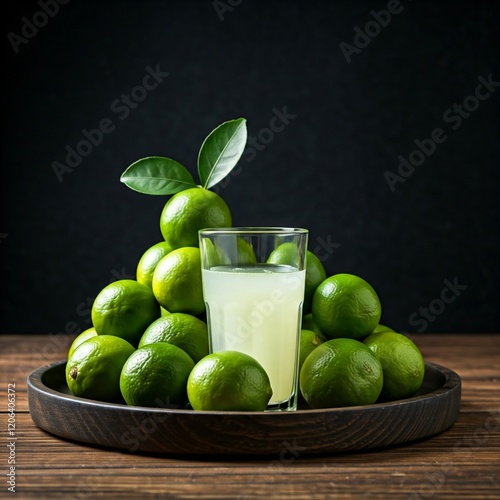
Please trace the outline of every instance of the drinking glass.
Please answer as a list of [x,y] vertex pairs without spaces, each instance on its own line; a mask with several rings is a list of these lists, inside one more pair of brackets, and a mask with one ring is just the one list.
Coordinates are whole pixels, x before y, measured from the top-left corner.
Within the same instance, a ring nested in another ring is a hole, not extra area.
[[202,268],[203,295],[206,305],[210,352],[229,350],[239,351],[254,357],[263,367],[268,374],[273,392],[267,410],[296,410],[298,393],[298,369],[300,334],[305,281],[305,263],[308,234],[307,229],[276,227],[236,227],[231,228],[203,229],[199,233]]

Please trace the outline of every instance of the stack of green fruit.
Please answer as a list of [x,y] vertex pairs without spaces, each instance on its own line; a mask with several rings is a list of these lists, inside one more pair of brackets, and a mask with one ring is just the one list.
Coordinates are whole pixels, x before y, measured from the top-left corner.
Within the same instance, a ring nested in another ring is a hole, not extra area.
[[[209,353],[205,308],[202,291],[200,251],[198,247],[198,231],[204,228],[231,227],[231,212],[224,200],[210,189],[230,173],[242,155],[247,139],[246,121],[242,118],[224,123],[211,132],[202,144],[198,157],[199,186],[188,170],[173,159],[157,156],[140,159],[125,170],[120,179],[130,188],[144,194],[170,196],[160,215],[160,229],[163,239],[146,250],[138,261],[136,280],[119,280],[102,289],[92,305],[92,327],[78,336],[69,348],[66,377],[69,389],[76,396],[102,401],[154,407],[184,407],[189,404],[196,410],[264,410],[272,395],[268,375],[256,360],[239,352]],[[328,277],[321,261],[313,252],[307,251],[306,280],[300,348],[300,389],[305,400],[312,408],[370,404],[380,399],[399,399],[413,395],[421,385],[424,373],[423,359],[418,349],[407,337],[379,324],[381,309],[378,296],[370,285],[355,275],[339,274]],[[286,264],[287,251],[279,246],[269,259],[272,264]]]

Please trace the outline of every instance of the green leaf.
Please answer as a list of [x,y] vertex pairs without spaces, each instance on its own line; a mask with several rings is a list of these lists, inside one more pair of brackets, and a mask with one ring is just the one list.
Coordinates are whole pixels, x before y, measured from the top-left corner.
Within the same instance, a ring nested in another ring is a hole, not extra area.
[[151,156],[139,160],[130,165],[122,174],[120,180],[130,188],[143,194],[158,195],[170,195],[196,186],[192,176],[186,168],[179,163],[171,159],[158,156]]
[[247,139],[246,119],[241,118],[223,123],[210,133],[201,146],[198,158],[198,171],[201,184],[205,189],[209,189],[215,185],[228,175],[237,163],[243,153]]

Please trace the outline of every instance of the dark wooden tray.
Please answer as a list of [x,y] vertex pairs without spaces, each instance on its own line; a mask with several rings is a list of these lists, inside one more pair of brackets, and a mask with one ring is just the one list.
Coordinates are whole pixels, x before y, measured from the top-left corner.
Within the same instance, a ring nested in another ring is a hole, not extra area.
[[364,406],[316,410],[302,409],[292,412],[198,412],[180,409],[160,409],[104,403],[71,396],[65,381],[65,360],[36,370],[28,376],[28,389],[29,407],[33,421],[39,428],[61,437],[81,442],[124,450],[180,455],[272,455],[286,457],[322,453],[336,453],[399,445],[435,435],[452,426],[458,417],[461,394],[461,379],[455,372],[436,364],[426,363],[425,377],[421,390],[414,397],[398,401]]

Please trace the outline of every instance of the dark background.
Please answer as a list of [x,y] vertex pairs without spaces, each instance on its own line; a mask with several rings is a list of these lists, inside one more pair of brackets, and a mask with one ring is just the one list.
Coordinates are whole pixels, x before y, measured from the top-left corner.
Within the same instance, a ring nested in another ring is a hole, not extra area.
[[[247,154],[219,192],[231,207],[235,225],[293,225],[310,229],[310,249],[319,248],[328,274],[347,272],[362,276],[377,289],[383,305],[382,321],[403,332],[499,332],[499,104],[499,88],[461,123],[445,121],[442,114],[474,93],[480,76],[499,82],[500,10],[496,2],[401,2],[402,10],[348,63],[339,45],[343,42],[353,45],[356,27],[364,31],[373,11],[387,9],[387,2],[251,1],[222,0],[231,10],[218,12],[212,1],[136,1],[106,2],[71,0],[15,52],[7,34],[21,34],[25,16],[30,21],[41,9],[39,2],[9,2],[4,8],[4,90],[2,94],[2,140],[0,253],[1,290],[0,331],[4,333],[76,332],[89,326],[89,302],[111,280],[134,276],[136,264],[144,250],[161,239],[158,216],[167,198],[141,195],[119,183],[120,173],[136,159],[156,154],[171,157],[187,166],[195,176],[198,149],[206,135],[221,122],[241,116],[247,117],[249,136],[269,138],[266,132],[276,109],[296,116],[259,151]],[[392,193],[383,173],[397,171],[399,154],[408,159],[417,139],[428,138],[437,126],[444,130],[448,138]],[[105,117],[116,127],[60,183],[52,167],[53,162],[65,163],[67,145],[75,148],[83,138],[82,130],[94,130]],[[148,70],[157,67],[170,75],[126,116],[112,110],[112,103],[141,83]],[[453,302],[440,301],[447,281],[461,285]],[[321,247],[321,242],[331,242],[330,254]]]

